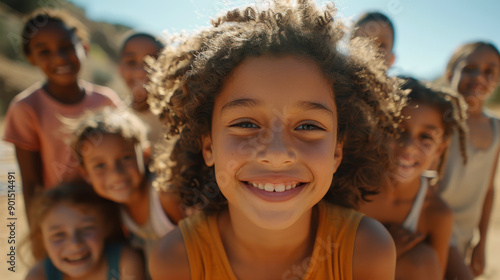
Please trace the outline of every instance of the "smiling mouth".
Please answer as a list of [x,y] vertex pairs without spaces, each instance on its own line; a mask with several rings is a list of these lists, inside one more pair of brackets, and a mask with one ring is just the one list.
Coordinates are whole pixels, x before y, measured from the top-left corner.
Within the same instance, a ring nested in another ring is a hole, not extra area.
[[64,262],[65,261],[72,264],[75,263],[81,262],[86,260],[90,258],[92,253],[88,252],[84,254],[79,256],[72,257],[68,257],[64,258]]
[[303,185],[305,183],[286,183],[288,184],[281,183],[277,184],[269,183],[261,183],[251,182],[247,181],[246,184],[267,192],[282,192],[290,190]]
[[59,75],[61,75],[71,73],[72,69],[72,66],[71,65],[68,65],[64,66],[60,66],[55,68],[55,73]]

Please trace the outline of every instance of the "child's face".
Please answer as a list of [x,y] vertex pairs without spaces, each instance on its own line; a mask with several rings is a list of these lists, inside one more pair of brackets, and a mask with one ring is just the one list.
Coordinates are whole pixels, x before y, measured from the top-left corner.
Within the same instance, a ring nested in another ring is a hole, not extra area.
[[392,31],[390,27],[387,23],[380,21],[369,21],[360,25],[358,29],[355,32],[355,37],[360,37],[373,38],[374,43],[378,45],[380,53],[383,55],[385,63],[389,68],[394,63],[395,57],[392,51],[393,47],[393,36]]
[[46,76],[49,82],[55,85],[64,86],[72,85],[77,82],[79,72],[81,64],[81,60],[85,55],[85,50],[83,45],[74,33],[63,24],[55,22],[49,22],[48,24],[38,29],[38,31],[30,41],[29,45],[30,53],[28,56],[29,61],[34,65],[40,67]]
[[44,245],[49,257],[55,266],[64,274],[73,277],[82,277],[98,269],[101,262],[106,232],[103,219],[99,215],[98,211],[89,207],[81,207],[71,205],[62,203],[52,208],[41,222],[41,231]]
[[137,145],[132,141],[124,139],[121,135],[115,134],[103,134],[102,138],[98,139],[87,140],[82,143],[82,147],[83,173],[94,189],[100,196],[118,203],[127,203],[133,195],[142,191],[142,184],[144,183],[145,171],[141,152]]
[[147,74],[144,63],[144,58],[147,56],[156,56],[159,50],[156,44],[150,38],[144,37],[137,37],[130,40],[126,45],[123,50],[119,67],[120,73],[132,93],[133,100],[131,105],[133,109],[141,111],[148,109],[147,98],[147,92],[144,87],[144,84],[148,81]]
[[459,62],[457,64],[450,78],[449,76],[451,86],[465,97],[468,103],[470,103],[471,98],[476,99],[482,103],[494,90],[498,84],[500,72],[500,58],[493,50],[487,47],[481,47],[476,50]]
[[403,121],[399,128],[402,130],[396,151],[398,165],[396,175],[396,179],[400,182],[408,182],[419,178],[424,170],[429,169],[433,163],[441,154],[446,146],[447,142],[443,142],[444,131],[442,114],[436,109],[428,105],[419,105],[417,107],[413,104],[403,108],[402,115],[410,118]]
[[286,228],[308,213],[314,205],[320,201],[329,189],[334,174],[342,158],[342,145],[337,142],[337,113],[333,90],[316,63],[307,58],[300,57],[264,55],[256,58],[248,58],[235,68],[215,100],[213,115],[211,136],[203,138],[203,155],[208,166],[215,165],[215,172],[218,185],[228,202],[230,211],[234,214],[239,213],[261,228]]

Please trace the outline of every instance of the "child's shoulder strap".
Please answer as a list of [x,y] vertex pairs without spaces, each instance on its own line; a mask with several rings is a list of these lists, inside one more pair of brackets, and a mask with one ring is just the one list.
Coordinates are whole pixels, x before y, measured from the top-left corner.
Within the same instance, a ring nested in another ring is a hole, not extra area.
[[120,244],[108,244],[105,248],[105,254],[108,266],[108,274],[107,279],[110,280],[119,280],[120,278],[120,271],[119,266],[120,258],[123,246]]
[[46,258],[44,262],[44,266],[45,270],[46,278],[52,280],[63,280],[63,274],[55,267],[50,259],[51,258]]

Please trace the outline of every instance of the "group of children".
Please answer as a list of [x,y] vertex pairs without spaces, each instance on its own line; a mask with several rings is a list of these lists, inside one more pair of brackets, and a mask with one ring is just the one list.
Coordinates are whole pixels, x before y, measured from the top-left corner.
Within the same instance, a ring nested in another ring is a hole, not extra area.
[[[454,53],[445,72],[448,88],[441,88],[407,77],[390,77],[385,73],[395,60],[392,50],[396,33],[390,19],[379,13],[369,13],[359,18],[351,31],[349,53],[338,51],[345,34],[332,3],[320,8],[311,1],[273,1],[271,6],[236,9],[214,19],[211,27],[164,45],[153,36],[139,32],[128,37],[120,50],[119,71],[133,96],[129,110],[112,90],[79,80],[77,75],[89,45],[83,26],[61,11],[39,10],[25,23],[22,48],[29,61],[43,70],[48,80],[27,89],[13,100],[7,113],[5,139],[15,145],[30,228],[29,240],[37,262],[25,279],[416,279],[470,279],[483,273],[485,265],[485,241],[493,199],[493,183],[500,146],[499,121],[483,111],[483,104],[499,83],[500,54],[493,44],[479,42],[464,45]],[[474,230],[479,228],[479,241],[472,244]]]

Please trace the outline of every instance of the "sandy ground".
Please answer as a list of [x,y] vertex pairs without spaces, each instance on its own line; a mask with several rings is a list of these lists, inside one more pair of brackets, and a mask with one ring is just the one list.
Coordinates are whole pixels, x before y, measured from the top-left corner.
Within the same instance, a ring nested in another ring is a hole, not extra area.
[[[13,280],[24,279],[32,262],[30,255],[28,246],[21,247],[22,240],[25,238],[28,231],[22,196],[20,186],[20,176],[15,159],[13,148],[10,144],[2,141],[0,143],[0,279]],[[500,280],[500,193],[500,176],[497,176],[495,205],[493,211],[488,235],[487,260],[487,266],[485,274],[481,277],[476,279],[487,280]],[[14,185],[16,190],[15,211],[13,216],[9,215],[8,206],[7,190],[8,182],[8,172],[14,172],[16,180]],[[11,246],[15,246],[15,263],[8,263],[11,257],[9,255]],[[11,231],[8,226],[10,222],[15,222],[15,230]],[[14,265],[15,271],[10,271],[11,264]],[[16,220],[9,220],[9,218],[16,218]]]

